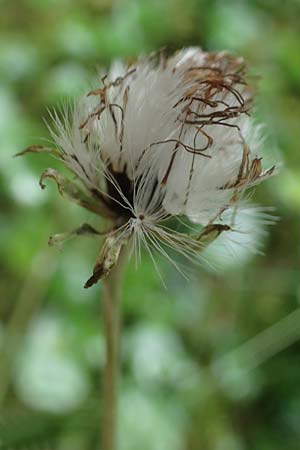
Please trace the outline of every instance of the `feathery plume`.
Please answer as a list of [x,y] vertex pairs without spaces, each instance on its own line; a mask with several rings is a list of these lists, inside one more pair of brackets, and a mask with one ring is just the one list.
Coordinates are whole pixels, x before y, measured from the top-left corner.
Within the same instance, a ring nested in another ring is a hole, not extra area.
[[[241,206],[241,200],[246,190],[271,176],[275,170],[274,166],[263,170],[261,151],[260,127],[254,125],[250,116],[253,91],[246,78],[246,67],[243,60],[226,52],[206,53],[198,48],[187,48],[167,58],[162,54],[139,58],[135,63],[129,65],[119,62],[113,64],[107,76],[103,77],[100,85],[63,112],[62,117],[56,112],[52,113],[53,125],[50,130],[56,149],[32,146],[19,154],[48,152],[59,158],[76,177],[75,181],[68,180],[55,170],[49,168],[41,175],[40,186],[44,188],[44,180],[49,177],[56,181],[60,194],[92,212],[112,220],[112,228],[108,232],[91,276],[84,287],[89,287],[110,273],[117,261],[122,247],[132,240],[138,261],[142,244],[152,255],[153,248],[173,262],[168,252],[169,247],[181,252],[188,258],[192,258],[222,233],[234,232],[235,220]],[[168,219],[183,217],[202,227],[199,233],[179,233],[165,224]],[[70,235],[90,234],[97,235],[98,231],[85,224]],[[61,239],[57,234],[49,240],[52,245],[67,237],[64,233]]]

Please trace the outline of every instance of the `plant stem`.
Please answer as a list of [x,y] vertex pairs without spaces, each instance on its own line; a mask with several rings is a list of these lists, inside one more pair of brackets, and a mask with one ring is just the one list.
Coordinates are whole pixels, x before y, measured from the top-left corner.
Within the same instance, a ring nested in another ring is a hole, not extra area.
[[103,317],[106,345],[106,360],[103,375],[103,400],[101,429],[102,431],[101,450],[116,450],[117,440],[118,395],[119,362],[120,350],[121,308],[121,288],[123,271],[124,249],[116,266],[107,278],[103,281]]

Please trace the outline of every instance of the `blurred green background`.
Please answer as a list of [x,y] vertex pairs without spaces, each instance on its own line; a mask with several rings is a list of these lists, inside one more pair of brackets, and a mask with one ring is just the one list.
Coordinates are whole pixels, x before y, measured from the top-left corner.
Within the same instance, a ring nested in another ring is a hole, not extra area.
[[87,291],[82,288],[94,263],[98,244],[84,237],[68,242],[61,252],[47,246],[48,235],[69,230],[86,220],[98,227],[97,220],[59,196],[54,185],[42,192],[37,183],[43,169],[54,164],[46,155],[12,159],[13,153],[49,137],[44,120],[49,108],[81,91],[83,85],[115,57],[135,56],[165,46],[170,50],[197,44],[207,50],[230,50],[246,57],[253,74],[261,76],[255,111],[256,117],[265,124],[265,152],[283,163],[280,175],[258,188],[253,200],[265,206],[274,206],[281,219],[263,239],[264,256],[250,256],[238,247],[229,259],[215,246],[206,257],[220,268],[214,271],[205,263],[188,284],[165,261],[160,263],[168,288],[164,289],[148,256],[137,270],[132,262],[128,269],[124,286],[122,372],[120,411],[120,450],[298,450],[300,446],[300,333],[299,225],[300,221],[300,2],[296,0],[27,0],[1,1],[0,20],[0,168],[0,243],[1,247],[0,316],[0,449],[95,450],[98,446],[101,405],[100,387],[104,353],[101,319],[101,284]]

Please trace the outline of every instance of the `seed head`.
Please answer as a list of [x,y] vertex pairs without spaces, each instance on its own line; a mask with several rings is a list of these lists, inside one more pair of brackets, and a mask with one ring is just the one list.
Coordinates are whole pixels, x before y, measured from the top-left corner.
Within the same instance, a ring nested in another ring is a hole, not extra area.
[[[152,249],[156,249],[173,262],[167,251],[168,247],[175,248],[189,258],[198,253],[223,232],[234,232],[235,217],[243,206],[241,200],[246,190],[272,175],[275,167],[263,169],[261,150],[260,127],[254,125],[250,117],[253,91],[246,78],[246,67],[244,61],[226,52],[206,53],[198,48],[187,48],[167,58],[162,54],[139,58],[135,63],[129,65],[119,62],[114,63],[106,76],[101,79],[100,85],[75,102],[73,107],[64,109],[62,116],[54,111],[51,133],[56,149],[34,146],[20,153],[48,151],[55,154],[76,176],[76,183],[66,179],[54,169],[46,169],[41,178],[41,187],[45,178],[53,178],[57,183],[60,193],[89,210],[111,220],[113,224],[99,255],[93,273],[85,287],[90,286],[109,273],[116,263],[121,249],[129,240],[133,241],[137,259],[140,260],[140,247],[143,243],[152,255]],[[179,233],[166,226],[166,221],[173,218],[180,220],[184,218],[202,227],[198,233]],[[86,224],[72,234],[86,234],[89,229],[93,235],[99,233]],[[59,242],[59,236],[55,235],[51,242]]]

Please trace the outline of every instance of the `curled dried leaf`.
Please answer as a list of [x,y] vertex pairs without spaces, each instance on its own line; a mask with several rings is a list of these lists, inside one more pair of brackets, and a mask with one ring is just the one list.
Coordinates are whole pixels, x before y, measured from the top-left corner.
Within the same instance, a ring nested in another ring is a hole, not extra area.
[[99,201],[95,201],[82,189],[75,183],[65,177],[55,169],[48,168],[41,175],[39,184],[43,190],[47,186],[43,183],[45,179],[50,178],[54,180],[61,195],[65,198],[72,201],[77,204],[94,213],[100,215],[108,214],[107,208]]
[[202,249],[203,249],[211,243],[220,236],[220,234],[224,232],[225,231],[231,231],[231,227],[229,225],[221,224],[210,224],[206,226],[205,226],[199,235],[193,237],[200,244]]
[[47,153],[52,155],[61,159],[63,159],[62,156],[61,152],[57,149],[56,148],[46,147],[39,145],[32,145],[19,152],[14,155],[16,157],[25,155],[29,153]]
[[131,237],[132,231],[128,229],[128,230],[121,229],[108,236],[105,240],[95,264],[92,275],[87,281],[84,286],[84,288],[88,288],[92,286],[97,283],[101,279],[107,277],[115,266],[119,258],[122,247],[126,245]]
[[48,245],[51,246],[61,247],[64,243],[65,242],[77,236],[102,236],[108,234],[112,230],[100,231],[97,230],[86,222],[79,227],[69,232],[62,233],[56,234],[50,236],[48,241]]

